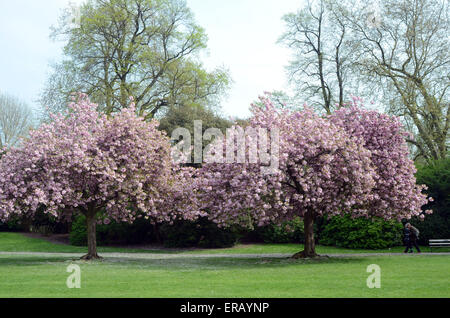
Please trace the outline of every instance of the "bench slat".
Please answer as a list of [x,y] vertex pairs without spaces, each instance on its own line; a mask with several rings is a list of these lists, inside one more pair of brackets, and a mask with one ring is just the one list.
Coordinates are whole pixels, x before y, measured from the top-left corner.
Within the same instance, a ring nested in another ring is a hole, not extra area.
[[434,246],[435,248],[442,247],[450,247],[450,239],[430,239],[429,242],[429,246],[431,250]]

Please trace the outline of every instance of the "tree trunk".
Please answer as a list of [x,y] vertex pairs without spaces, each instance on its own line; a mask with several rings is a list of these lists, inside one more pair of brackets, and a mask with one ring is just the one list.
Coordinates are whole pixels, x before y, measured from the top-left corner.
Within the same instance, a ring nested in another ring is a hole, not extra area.
[[81,258],[85,260],[101,259],[101,257],[97,254],[96,235],[96,212],[94,208],[89,208],[89,209],[86,214],[87,235],[88,247],[88,254],[85,255]]
[[296,259],[303,258],[313,258],[319,256],[315,251],[314,228],[314,214],[315,213],[307,211],[309,212],[305,213],[303,221],[304,221],[305,242],[304,246],[304,250],[292,256],[292,257]]

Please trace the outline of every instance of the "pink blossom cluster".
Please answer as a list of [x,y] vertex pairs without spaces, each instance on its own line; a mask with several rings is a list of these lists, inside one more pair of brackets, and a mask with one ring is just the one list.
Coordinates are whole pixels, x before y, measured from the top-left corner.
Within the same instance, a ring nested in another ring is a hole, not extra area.
[[[379,216],[388,219],[399,219],[404,218],[409,219],[414,216],[425,217],[421,212],[421,207],[434,199],[428,198],[421,192],[426,189],[426,185],[417,185],[415,177],[416,169],[413,161],[408,156],[409,152],[405,139],[411,135],[403,129],[400,120],[396,117],[390,116],[373,111],[364,110],[359,106],[363,103],[360,98],[354,97],[352,103],[332,114],[329,118],[332,123],[344,128],[350,136],[358,138],[363,146],[370,151],[370,158],[375,169],[374,179],[375,185],[372,190],[373,197],[367,210],[371,216]],[[427,210],[427,214],[433,213],[431,210]]]
[[169,139],[157,129],[158,121],[146,122],[135,114],[135,107],[133,102],[119,113],[109,117],[97,111],[97,105],[91,103],[86,95],[81,94],[69,106],[68,113],[53,116],[51,123],[42,125],[39,129],[33,131],[20,148],[11,150],[0,160],[0,219],[4,220],[14,215],[31,215],[41,206],[45,206],[45,212],[60,218],[70,218],[72,214],[78,212],[85,213],[89,210],[102,211],[107,218],[106,223],[110,219],[129,222],[142,215],[154,222],[166,221],[170,222],[177,218],[194,219],[201,214],[192,197],[196,190],[192,179],[193,169],[183,168],[173,162],[170,155],[171,151]]
[[[421,207],[428,202],[426,196],[421,193],[424,187],[415,185],[414,168],[413,162],[409,159],[405,139],[405,133],[397,119],[388,116],[354,107],[343,109],[328,117],[322,117],[307,107],[300,111],[276,110],[269,97],[260,97],[264,107],[253,105],[250,124],[253,128],[279,129],[279,169],[271,174],[262,174],[260,167],[263,162],[253,163],[248,161],[251,149],[247,148],[247,162],[238,164],[206,163],[197,173],[199,190],[198,197],[204,211],[208,213],[209,218],[221,226],[236,224],[248,227],[280,222],[310,213],[314,215],[337,215],[349,212],[352,216],[379,216],[389,219],[394,218],[398,219],[407,218],[421,214]],[[232,147],[242,147],[235,143]],[[223,148],[231,146],[224,143]]]
[[264,107],[252,105],[251,129],[277,130],[278,166],[272,173],[262,173],[261,167],[268,164],[259,151],[268,149],[251,135],[246,135],[244,145],[220,140],[217,146],[238,155],[244,146],[245,160],[241,163],[206,162],[200,169],[182,167],[172,160],[169,138],[157,129],[158,121],[146,122],[135,114],[134,102],[120,112],[109,117],[97,111],[97,105],[90,102],[86,95],[80,94],[77,100],[70,104],[68,113],[54,116],[52,122],[32,132],[20,148],[9,150],[0,161],[0,221],[15,215],[33,215],[40,206],[44,206],[46,212],[60,218],[70,218],[75,212],[101,211],[106,224],[111,220],[130,222],[141,215],[153,222],[171,222],[178,218],[192,220],[206,215],[220,226],[237,224],[248,227],[281,222],[307,213],[317,215],[336,215],[347,213],[356,216],[408,219],[421,214],[421,207],[430,200],[422,192],[424,186],[416,185],[414,163],[409,159],[405,139],[406,133],[398,119],[358,107],[359,100],[327,117],[321,117],[308,107],[300,111],[276,110],[269,97],[260,98]]

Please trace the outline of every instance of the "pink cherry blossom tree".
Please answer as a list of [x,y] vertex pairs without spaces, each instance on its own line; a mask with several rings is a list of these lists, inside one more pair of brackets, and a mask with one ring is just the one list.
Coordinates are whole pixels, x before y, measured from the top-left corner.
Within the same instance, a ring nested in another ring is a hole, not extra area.
[[[382,157],[378,158],[379,162],[373,157],[372,150],[361,136],[352,134],[345,126],[335,120],[321,117],[308,108],[294,112],[276,110],[269,98],[264,97],[260,99],[264,106],[252,106],[253,116],[250,121],[253,128],[277,129],[279,133],[279,168],[271,174],[261,173],[262,162],[250,163],[205,163],[198,174],[200,188],[199,195],[203,210],[207,212],[210,219],[224,227],[234,224],[251,227],[255,224],[260,226],[272,223],[278,223],[299,216],[303,218],[305,230],[305,246],[303,251],[294,255],[295,258],[316,256],[313,227],[315,218],[324,215],[337,215],[348,213],[356,217],[377,215],[387,218],[403,218],[419,213],[421,205],[426,203],[426,197],[420,193],[422,188],[415,186],[414,172],[404,150],[403,131],[399,128],[399,124],[383,126],[386,131],[382,131],[380,137],[380,147],[384,148],[383,138],[395,139],[393,147],[401,147],[392,158],[383,161]],[[404,176],[395,184],[379,181],[387,177],[378,169],[383,165],[408,165],[400,169]],[[380,201],[380,193],[390,192],[396,203],[382,195],[383,202],[372,207],[372,203]],[[241,147],[236,143],[232,145],[223,141],[223,147]],[[246,147],[247,160],[250,156],[251,147]],[[252,137],[246,136],[247,143],[252,142]],[[361,121],[359,125],[364,128],[365,122]],[[376,186],[387,187],[382,191]],[[397,202],[401,198],[403,203]]]
[[73,213],[81,213],[87,217],[88,253],[83,259],[94,259],[99,258],[96,247],[96,223],[103,218],[132,223],[137,217],[143,216],[153,222],[170,222],[177,218],[195,219],[199,212],[192,197],[195,190],[191,181],[192,170],[188,168],[181,168],[172,160],[169,139],[157,129],[157,121],[146,122],[135,114],[135,107],[133,102],[119,113],[109,117],[96,111],[97,105],[91,103],[86,95],[80,94],[77,100],[71,103],[67,114],[54,115],[51,123],[42,125],[39,129],[33,131],[20,148],[10,150],[0,161],[0,219],[5,220],[14,215],[24,215],[33,216],[38,207],[45,206],[45,212],[59,218],[70,219]]
[[386,219],[410,219],[414,216],[418,216],[423,219],[426,214],[432,214],[430,209],[422,213],[421,207],[434,199],[426,198],[422,191],[427,189],[425,185],[417,185],[415,176],[416,170],[414,163],[409,157],[409,151],[405,139],[413,137],[404,130],[399,118],[373,111],[362,109],[363,103],[361,98],[353,97],[353,101],[345,107],[334,112],[329,118],[332,123],[344,128],[350,136],[358,138],[365,149],[370,150],[370,157],[376,173],[375,184],[372,190],[373,197],[367,208],[368,215],[382,217]]

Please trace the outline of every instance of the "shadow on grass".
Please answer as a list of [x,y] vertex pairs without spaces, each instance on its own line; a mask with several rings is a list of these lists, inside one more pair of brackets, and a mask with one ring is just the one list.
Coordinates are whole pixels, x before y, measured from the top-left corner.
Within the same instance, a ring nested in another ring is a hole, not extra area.
[[73,263],[88,266],[105,266],[135,268],[145,268],[151,270],[165,270],[169,271],[196,269],[214,270],[235,269],[277,268],[308,265],[315,264],[350,264],[361,263],[365,259],[356,257],[346,258],[342,257],[336,258],[304,259],[296,260],[288,258],[270,258],[252,257],[244,258],[222,257],[196,257],[166,258],[156,259],[152,258],[146,259],[108,257],[102,260],[96,261],[85,261],[72,257],[55,257],[21,256],[13,255],[0,257],[0,267],[15,266],[63,265]]
[[70,258],[58,257],[39,257],[31,256],[33,257],[21,256],[15,256],[11,257],[7,256],[2,256],[0,259],[0,267],[5,266],[31,266],[42,265],[57,264],[66,262],[70,261]]
[[102,262],[103,264],[114,265],[163,268],[169,270],[185,269],[189,268],[198,269],[196,268],[209,269],[239,269],[262,268],[274,268],[281,267],[298,266],[314,264],[340,264],[359,263],[363,262],[368,258],[347,257],[331,257],[315,259],[295,259],[284,257],[265,258],[255,255],[254,257],[250,256],[244,257],[227,257],[223,256],[207,257],[188,257],[161,258],[145,259],[139,259],[130,257],[124,258],[105,258]]

